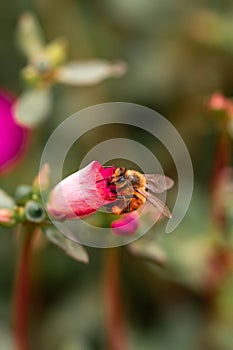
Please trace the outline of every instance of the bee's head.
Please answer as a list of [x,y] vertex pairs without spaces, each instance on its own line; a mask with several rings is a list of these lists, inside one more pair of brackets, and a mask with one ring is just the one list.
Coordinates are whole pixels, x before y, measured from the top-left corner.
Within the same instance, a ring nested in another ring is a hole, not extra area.
[[121,168],[117,168],[114,174],[116,177],[123,177],[125,175],[126,169],[123,167],[119,167]]

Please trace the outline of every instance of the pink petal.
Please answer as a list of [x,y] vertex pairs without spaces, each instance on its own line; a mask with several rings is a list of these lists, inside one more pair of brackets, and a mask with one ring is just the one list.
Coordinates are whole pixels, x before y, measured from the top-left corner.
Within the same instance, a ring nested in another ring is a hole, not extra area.
[[62,180],[51,192],[49,201],[47,207],[50,213],[57,218],[72,219],[76,219],[79,217],[85,216],[95,212],[97,210],[102,206],[110,201],[113,196],[109,189],[107,187],[107,181],[105,178],[109,177],[114,173],[115,169],[114,167],[108,168],[103,168],[101,164],[96,161],[94,161],[84,168]]
[[133,235],[137,229],[139,225],[139,216],[137,212],[135,211],[128,214],[122,215],[124,216],[117,220],[112,222],[111,226],[114,234],[122,236]]
[[22,154],[25,152],[26,146],[28,144],[29,130],[22,126],[18,125],[14,119],[11,109],[13,103],[15,98],[9,93],[3,90],[0,90],[0,153],[0,176],[3,172],[11,170],[12,166],[16,165],[17,162]]

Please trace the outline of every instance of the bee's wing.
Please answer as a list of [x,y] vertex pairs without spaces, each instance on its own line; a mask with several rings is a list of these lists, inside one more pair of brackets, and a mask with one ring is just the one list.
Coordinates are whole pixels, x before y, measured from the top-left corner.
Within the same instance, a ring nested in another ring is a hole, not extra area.
[[115,206],[116,204],[119,208],[124,209],[129,205],[127,204],[131,201],[132,197],[133,199],[134,189],[131,183],[131,182],[125,179],[124,181],[124,185],[122,186],[118,186],[116,181],[116,187],[117,197],[115,202],[114,200]]
[[157,197],[154,194],[145,192],[139,189],[136,190],[136,191],[145,197],[148,201],[149,202],[159,210],[159,212],[166,216],[166,217],[171,218],[172,216],[168,207]]
[[157,193],[161,193],[169,189],[173,186],[174,182],[172,179],[163,175],[157,174],[145,174],[146,182],[147,189],[152,192]]

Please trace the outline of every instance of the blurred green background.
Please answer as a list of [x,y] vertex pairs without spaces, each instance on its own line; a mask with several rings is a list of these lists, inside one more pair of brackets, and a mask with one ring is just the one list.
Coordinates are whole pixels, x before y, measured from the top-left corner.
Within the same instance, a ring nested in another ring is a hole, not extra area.
[[[120,275],[127,333],[128,349],[139,350],[233,350],[233,320],[232,217],[230,217],[227,236],[218,226],[211,215],[210,204],[210,185],[220,130],[212,119],[207,116],[205,104],[209,96],[217,90],[230,97],[233,88],[233,3],[229,0],[162,1],[158,0],[105,0],[95,1],[73,0],[53,0],[23,1],[8,0],[0,3],[0,40],[1,44],[0,67],[0,85],[19,94],[23,87],[18,73],[27,62],[16,47],[14,31],[21,12],[29,10],[36,14],[49,41],[60,36],[65,36],[69,44],[69,59],[101,58],[125,60],[129,66],[128,74],[118,79],[111,79],[92,87],[75,87],[56,86],[53,91],[55,101],[53,110],[48,121],[34,132],[30,149],[24,160],[17,169],[1,178],[1,187],[13,195],[17,183],[30,183],[38,171],[41,154],[48,138],[54,129],[67,117],[78,110],[99,103],[115,101],[131,102],[147,106],[159,112],[172,122],[183,138],[189,150],[194,165],[195,187],[191,205],[183,223],[170,235],[156,235],[156,225],[149,234],[148,243],[163,252],[168,263],[162,268],[153,260],[134,255],[125,247],[120,250]],[[95,350],[106,349],[105,340],[106,328],[105,315],[104,276],[106,268],[106,251],[102,249],[87,248],[90,255],[90,263],[86,265],[72,260],[50,243],[44,243],[34,254],[30,329],[32,349],[55,350]],[[0,348],[4,350],[13,349],[11,334],[12,295],[18,248],[18,242],[11,230],[0,229]],[[67,173],[79,166],[83,154],[100,141],[98,134],[94,132],[83,141],[81,150],[72,153],[66,169]],[[161,158],[165,173],[176,180],[176,171],[170,158],[163,149],[153,150]],[[170,203],[174,202],[177,187],[168,196]],[[133,131],[125,129],[118,132],[133,137]],[[150,144],[149,138],[141,141],[146,145]]]

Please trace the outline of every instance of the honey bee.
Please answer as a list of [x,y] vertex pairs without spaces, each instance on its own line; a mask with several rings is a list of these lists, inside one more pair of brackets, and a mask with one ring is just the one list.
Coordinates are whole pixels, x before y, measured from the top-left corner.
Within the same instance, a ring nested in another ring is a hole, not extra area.
[[157,174],[142,174],[139,172],[134,170],[130,170],[122,167],[116,169],[114,173],[111,177],[107,182],[109,186],[114,186],[115,188],[117,204],[112,207],[112,212],[116,214],[120,214],[133,211],[139,208],[144,205],[147,200],[159,210],[159,212],[169,218],[171,218],[171,214],[168,208],[155,194],[157,193],[161,193],[168,189],[172,187],[174,183],[172,179],[163,175]]

